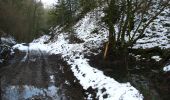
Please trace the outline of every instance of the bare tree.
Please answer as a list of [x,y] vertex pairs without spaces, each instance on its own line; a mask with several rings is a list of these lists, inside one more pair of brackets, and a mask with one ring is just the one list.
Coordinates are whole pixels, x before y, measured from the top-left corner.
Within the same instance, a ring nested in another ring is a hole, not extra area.
[[108,43],[105,50],[105,56],[104,54],[105,58],[108,52],[114,52],[115,54],[119,54],[120,50],[122,52],[127,52],[127,48],[130,47],[131,47],[135,44],[138,39],[142,38],[144,34],[147,27],[156,19],[159,14],[164,11],[165,8],[169,6],[170,1],[168,0],[107,0],[107,6],[109,6],[105,9],[104,10],[105,15],[103,18],[103,20],[107,27],[109,31]]

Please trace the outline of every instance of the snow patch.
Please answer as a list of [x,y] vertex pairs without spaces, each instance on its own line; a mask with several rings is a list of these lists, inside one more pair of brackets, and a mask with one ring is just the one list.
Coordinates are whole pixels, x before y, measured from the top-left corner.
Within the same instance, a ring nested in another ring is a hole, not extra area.
[[28,46],[26,46],[22,44],[17,44],[13,46],[13,49],[18,49],[22,51],[27,51],[28,50]]
[[158,62],[163,58],[160,58],[160,56],[152,56],[151,59],[153,59]]
[[145,32],[145,37],[138,40],[136,44],[135,44],[133,48],[144,48],[142,49],[148,48],[159,47],[163,49],[165,49],[170,48],[170,34],[169,36],[170,30],[170,26],[169,28],[170,22],[170,18],[169,13],[170,9],[168,8],[166,9],[162,12],[162,13],[166,14],[163,16],[159,15],[156,20],[153,21],[148,27]]
[[170,71],[170,65],[168,65],[164,67],[163,70],[163,71],[167,72]]
[[47,51],[46,48],[46,46],[40,43],[30,43],[27,45],[21,44],[17,44],[13,46],[13,49],[17,49],[21,51],[26,52],[29,50],[37,51],[41,50],[42,51]]

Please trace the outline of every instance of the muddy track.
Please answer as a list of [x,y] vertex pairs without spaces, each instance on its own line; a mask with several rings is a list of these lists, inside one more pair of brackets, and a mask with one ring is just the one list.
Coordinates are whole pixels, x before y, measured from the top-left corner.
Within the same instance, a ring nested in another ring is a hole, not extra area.
[[84,91],[83,89],[78,82],[78,81],[74,76],[72,72],[66,62],[64,62],[60,55],[49,55],[39,50],[40,51],[29,51],[29,49],[27,53],[17,52],[14,58],[8,66],[4,66],[0,71],[1,79],[1,100],[33,100],[31,99],[40,100],[83,100],[84,98]]

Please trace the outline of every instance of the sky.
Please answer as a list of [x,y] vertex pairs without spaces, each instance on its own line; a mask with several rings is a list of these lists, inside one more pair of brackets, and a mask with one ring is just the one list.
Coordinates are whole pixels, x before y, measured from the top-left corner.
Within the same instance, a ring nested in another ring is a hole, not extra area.
[[57,0],[41,0],[45,7],[49,7],[54,5],[52,4],[55,4]]

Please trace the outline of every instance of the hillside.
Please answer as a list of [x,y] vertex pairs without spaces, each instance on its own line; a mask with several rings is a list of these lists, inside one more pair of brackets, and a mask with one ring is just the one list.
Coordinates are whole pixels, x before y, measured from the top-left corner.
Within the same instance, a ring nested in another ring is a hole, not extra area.
[[[90,65],[89,66],[89,61],[90,59],[86,57],[93,55],[97,55],[102,52],[101,46],[102,48],[104,44],[107,40],[107,31],[99,25],[100,20],[96,20],[93,14],[93,12],[89,12],[84,18],[77,23],[74,27],[75,32],[74,37],[74,41],[71,41],[68,33],[60,33],[60,28],[56,27],[55,31],[55,35],[54,39],[50,41],[47,44],[43,43],[49,40],[50,36],[43,36],[40,38],[35,40],[31,43],[29,45],[29,49],[36,49],[34,50],[40,49],[51,54],[61,54],[63,58],[70,66],[76,77],[80,82],[80,83],[86,91],[90,88],[91,88],[96,91],[96,95],[95,97],[91,94],[87,92],[89,100],[91,97],[101,100],[105,99],[108,100],[116,100],[120,99],[125,100],[142,100],[143,98],[142,94],[132,86],[131,86],[129,82],[125,83],[120,83],[115,80],[114,79],[104,75],[103,72],[97,69]],[[137,41],[133,48],[137,49],[140,48],[146,49],[150,48],[159,47],[162,49],[169,49],[169,32],[169,28],[168,23],[170,23],[168,19],[170,18],[169,13],[169,9],[166,9],[147,29],[145,33],[145,37]],[[25,47],[19,44],[13,47],[21,50]],[[99,29],[97,33],[93,33],[95,29]],[[100,16],[102,17],[102,11]],[[154,55],[152,56],[156,56],[158,55]]]
[[[34,99],[34,96],[47,97],[52,98],[49,100],[63,99],[70,100],[77,100],[81,99],[88,100],[169,100],[170,86],[170,13],[170,8],[163,9],[163,11],[149,24],[144,32],[144,34],[140,33],[147,21],[138,28],[138,24],[140,23],[140,17],[135,16],[136,19],[133,28],[130,30],[132,22],[130,18],[123,23],[126,16],[120,18],[114,26],[110,25],[113,29],[114,27],[116,44],[112,44],[116,47],[109,49],[110,35],[109,25],[106,24],[108,19],[104,19],[108,13],[104,9],[108,7],[104,5],[101,7],[97,7],[81,15],[81,17],[74,23],[64,22],[69,25],[59,25],[51,29],[50,35],[43,35],[39,38],[34,40],[30,43],[18,43],[12,47],[16,53],[14,59],[9,61],[9,67],[2,69],[2,74],[6,73],[2,79],[2,86],[6,86],[6,82],[11,84],[3,90],[7,94],[5,98],[8,98],[8,92],[11,91],[28,91],[31,93],[23,96],[26,99]],[[149,18],[157,9],[152,9],[147,11],[151,13],[144,17]],[[136,42],[129,40],[133,36],[133,32],[135,38],[140,36]],[[121,21],[126,29],[124,30],[119,27]],[[107,15],[113,19],[120,16],[113,15],[115,16]],[[11,99],[14,92],[9,92],[9,95]],[[122,36],[119,41],[119,29]],[[58,95],[60,88],[63,94]],[[18,81],[22,88],[22,90],[19,89]],[[8,78],[8,74],[12,76],[12,79]],[[77,16],[82,9],[76,12]],[[48,86],[41,87],[41,84]],[[128,43],[134,43],[133,45],[129,45]],[[36,87],[36,82],[40,84]],[[107,9],[114,10],[112,7]],[[141,23],[144,21],[141,17]],[[135,28],[138,29],[135,34]],[[19,71],[14,70],[16,67]],[[35,79],[31,77],[35,75]],[[122,12],[122,17],[125,12]],[[17,93],[17,98],[20,98]],[[131,11],[129,6],[128,10]],[[128,16],[133,16],[133,14]],[[156,5],[152,7],[158,6]]]

